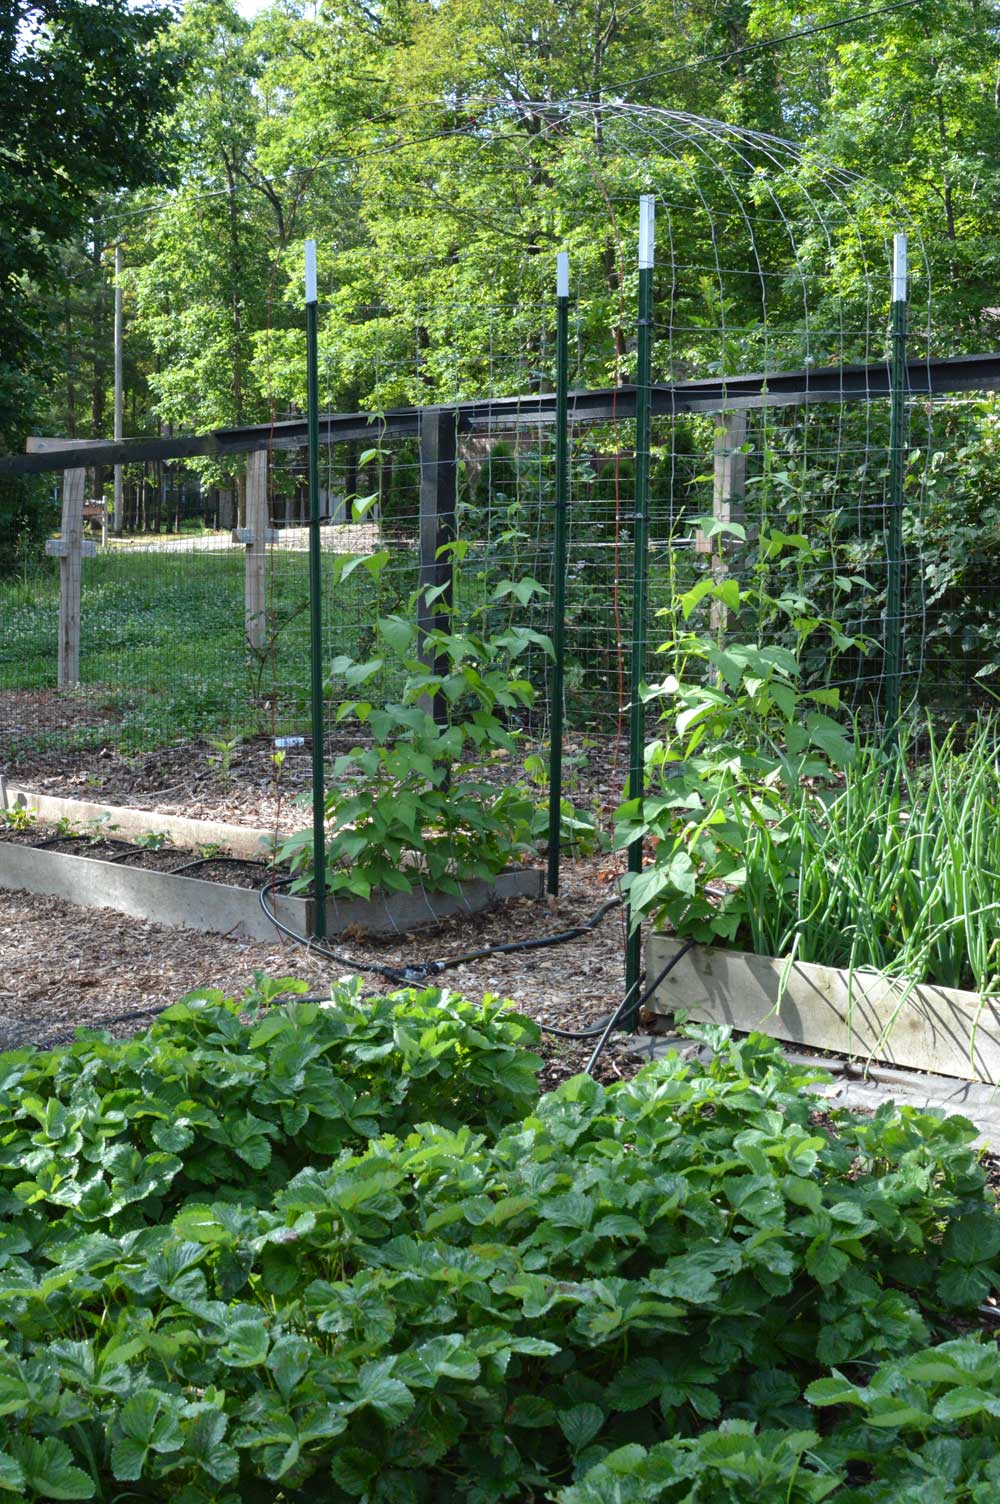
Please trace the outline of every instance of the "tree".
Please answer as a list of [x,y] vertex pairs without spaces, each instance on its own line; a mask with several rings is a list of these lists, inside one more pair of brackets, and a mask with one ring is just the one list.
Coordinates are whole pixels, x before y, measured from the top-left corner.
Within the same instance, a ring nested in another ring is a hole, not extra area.
[[[177,51],[165,42],[172,10],[156,4],[132,6],[128,0],[13,0],[0,13],[0,115],[5,123],[0,161],[0,200],[4,207],[4,232],[0,239],[0,323],[5,333],[0,351],[0,450],[20,449],[73,339],[51,338],[52,299],[67,287],[66,245],[81,232],[96,196],[169,179],[169,149],[162,125],[183,63]],[[35,528],[30,488],[7,483],[0,494],[0,561],[7,564],[22,554]],[[62,329],[64,336],[67,305],[63,296]]]

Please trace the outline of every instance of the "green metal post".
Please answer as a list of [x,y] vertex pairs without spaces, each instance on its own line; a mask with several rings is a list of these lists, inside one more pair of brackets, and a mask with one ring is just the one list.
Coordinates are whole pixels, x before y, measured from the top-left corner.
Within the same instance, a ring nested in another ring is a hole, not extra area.
[[902,588],[903,559],[902,518],[904,494],[907,368],[907,236],[897,233],[894,242],[891,317],[890,385],[889,486],[886,538],[887,570],[884,649],[885,673],[886,742],[894,745],[898,730],[904,643],[903,637]]
[[305,245],[306,276],[308,483],[310,514],[309,545],[309,576],[311,683],[311,717],[314,873],[313,932],[318,940],[326,937],[324,717],[322,651],[321,568],[320,535],[318,353],[317,345],[318,313],[315,241],[309,240]]
[[561,846],[562,759],[563,755],[564,643],[567,554],[567,510],[569,489],[568,410],[568,339],[569,265],[567,252],[559,252],[557,259],[557,280],[555,494],[553,569],[553,659],[551,679],[549,811],[547,889],[550,895],[558,895]]
[[[645,194],[640,200],[639,264],[637,350],[634,550],[629,735],[629,798],[642,798],[644,790],[644,704],[640,693],[645,674],[647,625],[649,503],[651,423],[652,329],[654,245],[654,196]],[[641,974],[641,933],[631,928],[631,905],[626,905],[626,997],[636,1002]],[[628,847],[628,870],[635,875],[642,870],[643,844],[639,838]],[[622,1019],[626,1026],[634,1028],[637,1016],[635,1008]]]

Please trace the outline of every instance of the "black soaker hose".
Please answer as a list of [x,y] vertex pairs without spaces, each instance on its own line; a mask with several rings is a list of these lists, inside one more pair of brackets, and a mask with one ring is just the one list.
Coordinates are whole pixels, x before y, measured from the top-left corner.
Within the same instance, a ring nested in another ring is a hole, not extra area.
[[[532,951],[564,944],[593,931],[608,913],[622,903],[617,895],[602,904],[588,921],[550,936],[538,936],[488,947],[434,961],[401,968],[384,966],[337,953],[322,942],[299,934],[279,920],[268,902],[271,892],[290,883],[291,878],[267,882],[258,892],[260,906],[265,914],[282,934],[327,959],[332,959],[350,969],[370,972],[396,983],[411,985],[463,965],[495,955]],[[602,1053],[615,1026],[632,1006],[627,996],[618,1009],[608,1017],[583,1030],[572,1030],[542,1023],[542,1031],[555,1037],[573,1041],[600,1040],[588,1068],[588,1072]],[[676,963],[696,942],[688,941],[683,948],[668,964],[632,1010],[637,1012]]]
[[671,957],[635,1004],[631,1003],[628,993],[619,1007],[606,1022],[600,1039],[591,1056],[585,1069],[587,1074],[592,1074],[595,1066],[607,1044],[611,1034],[617,1024],[624,1019],[626,1013],[637,1013],[652,996],[660,984],[685,955],[695,946],[696,940],[689,938],[683,944],[679,950]]
[[[531,937],[524,940],[504,943],[437,960],[399,967],[365,961],[336,952],[323,942],[297,933],[279,919],[268,902],[271,893],[289,884],[294,879],[277,879],[264,884],[258,892],[259,903],[266,916],[282,934],[326,959],[331,959],[351,969],[373,973],[398,984],[411,985],[477,960],[496,955],[541,949],[563,944],[593,931],[610,910],[620,905],[621,901],[617,896],[605,902],[588,921],[552,935]],[[570,1038],[592,1038],[592,1032],[580,1033],[544,1027],[549,1031]]]

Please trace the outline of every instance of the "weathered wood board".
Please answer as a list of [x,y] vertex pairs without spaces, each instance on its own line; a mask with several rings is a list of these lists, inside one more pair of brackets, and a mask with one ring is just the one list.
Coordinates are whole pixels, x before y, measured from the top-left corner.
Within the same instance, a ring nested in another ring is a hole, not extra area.
[[[1000,1083],[1000,999],[982,999],[978,993],[930,986],[907,988],[905,983],[870,972],[855,972],[699,946],[687,954],[658,987],[649,1005],[656,1012],[671,1014],[682,1009],[694,1020],[726,1023],[741,1031],[759,1030],[781,1040],[805,1046],[970,1080]],[[670,937],[651,935],[646,942],[646,971],[650,979],[659,973],[681,943]]]
[[[180,874],[134,868],[104,860],[0,841],[0,887],[54,896],[84,907],[105,908],[166,925],[266,941],[275,941],[278,932],[261,907],[257,892]],[[473,880],[463,884],[461,895],[427,894],[421,889],[341,902],[331,898],[327,906],[327,932],[331,937],[348,931],[397,938],[412,930],[430,927],[455,914],[480,912],[509,897],[541,897],[542,869],[520,868],[499,874],[493,882]],[[305,899],[274,893],[269,902],[279,919],[299,936],[312,933],[311,904]]]

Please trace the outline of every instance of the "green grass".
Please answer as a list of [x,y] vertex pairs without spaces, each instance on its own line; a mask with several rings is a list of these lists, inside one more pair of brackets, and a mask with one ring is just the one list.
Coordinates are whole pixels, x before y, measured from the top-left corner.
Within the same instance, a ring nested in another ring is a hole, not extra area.
[[[83,750],[107,745],[126,753],[146,751],[182,740],[307,732],[309,725],[309,645],[307,609],[303,609],[280,631],[264,665],[247,652],[244,631],[244,558],[242,550],[188,549],[156,552],[113,546],[83,563],[81,690],[93,699],[93,716],[74,713],[73,724],[19,738],[18,751]],[[26,579],[0,579],[0,736],[10,720],[3,706],[4,693],[56,687],[59,575],[56,560],[46,560]],[[406,599],[417,584],[417,554],[414,546],[398,546],[378,582],[362,567],[335,582],[336,554],[323,554],[324,653],[327,664],[340,653],[364,660],[372,656],[377,616],[407,610]],[[586,722],[613,714],[618,701],[617,657],[609,578],[604,573],[571,581],[567,634],[567,688],[573,712]],[[456,617],[460,623],[485,601],[498,578],[533,573],[539,561],[510,558],[479,544],[455,569]],[[269,608],[278,621],[308,599],[308,561],[305,552],[277,549],[270,555]],[[528,665],[540,702],[544,699],[546,670],[541,654]],[[544,603],[516,619],[549,631],[548,609]],[[654,599],[667,586],[653,569]],[[385,700],[393,691],[389,684],[372,686]]]
[[[112,745],[127,752],[142,751],[189,737],[216,737],[302,730],[307,726],[309,667],[308,612],[302,608],[279,634],[262,664],[247,652],[244,631],[244,559],[242,551],[126,552],[107,552],[85,562],[82,600],[81,689],[93,695],[94,717],[57,731],[41,731],[28,743],[36,749]],[[25,580],[0,581],[0,692],[54,688],[56,678],[59,575],[54,561]],[[403,577],[402,588],[409,589],[410,556],[396,570],[388,571],[379,590],[363,569],[336,586],[333,582],[334,555],[324,555],[325,648],[327,655],[364,653],[375,615],[394,608],[399,598],[391,579]],[[308,594],[307,557],[301,552],[275,553],[268,589],[269,606],[277,620],[305,604]],[[278,690],[273,718],[269,699]]]

